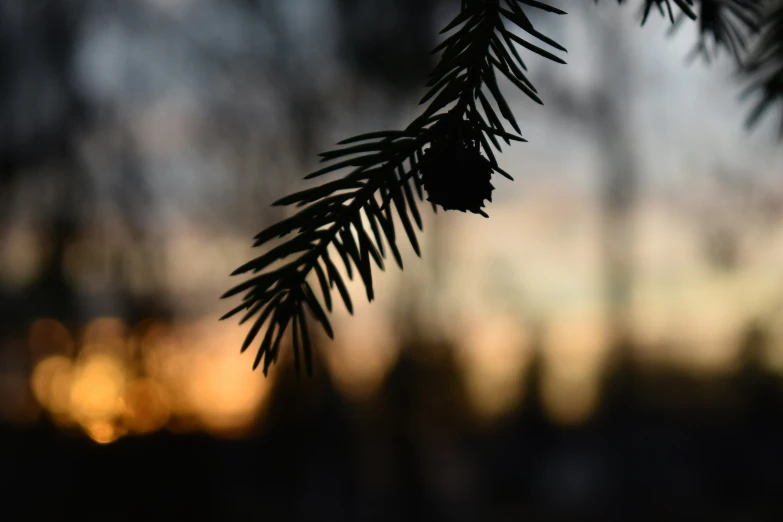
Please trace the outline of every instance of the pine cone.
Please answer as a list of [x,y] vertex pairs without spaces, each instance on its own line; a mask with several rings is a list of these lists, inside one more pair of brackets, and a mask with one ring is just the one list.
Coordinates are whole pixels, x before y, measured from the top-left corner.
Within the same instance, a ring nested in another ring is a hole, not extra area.
[[491,201],[491,193],[494,188],[490,181],[493,171],[489,160],[481,155],[478,141],[469,127],[457,132],[453,132],[443,138],[434,140],[431,146],[425,153],[421,168],[423,185],[428,195],[427,200],[440,206],[445,210],[453,210],[467,211],[486,216],[482,209],[485,200]]

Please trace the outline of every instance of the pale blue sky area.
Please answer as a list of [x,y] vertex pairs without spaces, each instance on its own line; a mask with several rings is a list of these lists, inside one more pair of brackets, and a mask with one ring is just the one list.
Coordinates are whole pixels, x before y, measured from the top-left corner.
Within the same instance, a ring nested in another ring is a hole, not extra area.
[[[772,110],[751,133],[744,128],[744,120],[753,104],[738,99],[743,86],[734,76],[734,62],[724,53],[707,65],[699,56],[690,63],[687,59],[697,40],[696,24],[685,21],[674,35],[667,36],[668,20],[654,15],[643,28],[639,26],[636,10],[630,6],[620,7],[611,2],[597,8],[605,20],[618,22],[631,60],[631,107],[628,130],[637,146],[637,165],[648,186],[688,183],[690,176],[706,175],[720,168],[761,176],[783,173],[783,148],[778,145],[776,132],[781,113]],[[517,101],[515,108],[530,143],[513,147],[503,160],[509,171],[526,173],[532,164],[545,175],[564,176],[591,183],[596,165],[588,164],[595,155],[589,127],[564,121],[558,116],[556,102],[548,101],[546,88],[540,92],[546,106],[541,108],[518,95],[510,95]],[[534,56],[529,63],[533,79],[543,71],[577,91],[600,83],[598,61],[604,58],[595,49],[595,35],[602,27],[589,26],[578,8],[573,14],[547,19],[547,24],[558,24],[548,31],[567,47],[566,66],[560,66]]]
[[[153,10],[130,8],[97,12],[83,34],[78,71],[87,92],[138,128],[148,129],[145,122],[160,120],[175,129],[164,133],[181,132],[180,148],[160,157],[160,148],[145,150],[143,131],[140,150],[149,179],[169,202],[179,201],[183,207],[209,205],[210,196],[221,191],[237,166],[196,140],[218,112],[240,121],[243,139],[266,141],[293,125],[281,107],[279,87],[301,88],[284,78],[265,78],[261,62],[272,52],[284,52],[281,59],[304,85],[314,85],[327,97],[342,97],[344,78],[333,60],[335,44],[328,1],[316,0],[290,0],[281,3],[278,23],[290,24],[291,41],[274,50],[267,21],[251,16],[239,2],[147,1]],[[783,172],[783,149],[774,140],[778,114],[769,114],[751,135],[742,126],[751,104],[739,102],[740,85],[731,79],[732,63],[724,57],[707,66],[699,60],[689,65],[684,61],[696,41],[695,24],[685,22],[674,37],[666,37],[667,21],[655,15],[644,28],[639,27],[636,7],[605,2],[600,7],[587,6],[620,27],[632,61],[632,109],[628,130],[637,145],[639,170],[650,185],[662,182],[688,183],[688,176],[703,175],[721,166],[752,171],[760,175]],[[542,88],[545,108],[532,103],[507,85],[507,92],[529,143],[516,145],[501,156],[501,162],[520,182],[498,184],[500,201],[522,189],[528,176],[554,175],[590,185],[595,173],[595,155],[589,127],[564,122]],[[555,80],[577,89],[595,84],[598,59],[594,46],[599,28],[585,26],[584,8],[574,8],[572,15],[544,17],[544,31],[567,45],[567,66],[558,65],[525,51],[533,81],[545,69]],[[418,95],[411,99],[411,110],[402,112],[398,125],[405,125],[414,112]],[[326,134],[350,134],[356,129],[322,128]],[[340,127],[360,116],[366,120],[378,117],[372,111],[345,119]],[[389,124],[364,122],[360,132]],[[295,181],[306,173],[284,173]],[[560,0],[559,5],[569,10],[572,1]],[[331,112],[339,116],[339,104]]]

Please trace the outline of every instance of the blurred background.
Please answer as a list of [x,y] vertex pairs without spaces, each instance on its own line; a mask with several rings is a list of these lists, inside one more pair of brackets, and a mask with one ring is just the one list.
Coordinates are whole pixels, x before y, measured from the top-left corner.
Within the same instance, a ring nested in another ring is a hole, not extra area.
[[238,354],[247,329],[217,320],[231,305],[217,298],[235,282],[226,275],[253,255],[251,236],[289,212],[269,203],[307,184],[301,179],[336,141],[356,133],[404,126],[415,116],[438,32],[459,5],[450,0],[70,0],[2,0],[0,9],[0,509],[14,520],[101,518],[108,520],[529,520],[783,520],[783,458],[783,156],[772,111],[751,134],[741,125],[750,107],[737,99],[740,87],[731,58],[685,61],[698,40],[694,23],[667,37],[667,21],[654,17],[641,29],[635,7],[558,4],[572,14],[535,20],[569,50],[566,67],[525,54],[546,107],[537,106],[505,83],[505,91],[529,141],[507,150],[498,159],[517,181],[497,180],[489,218],[424,210],[423,260],[402,243],[405,269],[377,273],[376,302],[333,313],[336,340],[317,339],[314,378],[297,380],[288,356],[265,377],[250,370],[255,353]]

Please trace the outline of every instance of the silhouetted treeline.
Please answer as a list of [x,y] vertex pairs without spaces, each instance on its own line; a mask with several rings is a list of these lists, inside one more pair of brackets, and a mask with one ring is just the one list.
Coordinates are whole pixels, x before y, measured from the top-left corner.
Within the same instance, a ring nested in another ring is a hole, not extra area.
[[298,382],[290,366],[282,366],[269,409],[252,437],[239,440],[220,440],[201,435],[175,435],[164,432],[144,437],[128,437],[104,447],[45,423],[26,429],[3,428],[0,440],[7,472],[3,473],[4,509],[31,517],[88,518],[99,514],[121,520],[197,517],[202,520],[239,520],[256,515],[281,520],[608,520],[777,520],[783,513],[779,492],[783,451],[779,443],[783,430],[783,397],[779,378],[759,368],[757,354],[765,338],[751,327],[744,339],[745,364],[739,373],[726,379],[699,379],[670,371],[652,374],[633,367],[615,367],[615,375],[636,374],[631,387],[606,387],[601,408],[584,424],[566,427],[551,422],[538,401],[536,363],[531,366],[524,403],[493,425],[476,422],[448,347],[409,345],[374,397],[356,403],[343,397],[334,386],[322,360],[316,361],[316,377]]

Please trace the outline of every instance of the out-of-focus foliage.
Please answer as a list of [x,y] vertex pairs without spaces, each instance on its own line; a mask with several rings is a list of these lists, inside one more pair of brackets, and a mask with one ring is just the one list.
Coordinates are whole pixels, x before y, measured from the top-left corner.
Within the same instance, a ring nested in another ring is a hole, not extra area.
[[55,3],[40,1],[29,2],[38,6],[27,6],[23,3],[5,2],[0,5],[0,110],[3,116],[0,120],[0,173],[4,177],[15,175],[21,166],[29,166],[41,157],[63,157],[70,144],[68,130],[83,117],[84,103],[68,71],[77,37],[77,25],[81,10],[81,2]]
[[[783,99],[783,2],[771,2],[766,6],[764,20],[761,26],[758,39],[747,62],[744,66],[743,72],[751,79],[752,84],[746,94],[761,91],[761,98],[758,102],[748,118],[748,125],[753,125],[773,104],[780,104]],[[780,135],[783,140],[783,117],[781,117],[780,128]]]
[[[435,36],[432,31],[434,10],[442,0],[398,0],[394,2],[383,0],[336,0],[337,13],[341,13],[339,19],[338,50],[345,63],[360,77],[381,86],[393,94],[403,94],[419,88],[421,79],[431,66],[430,57],[423,50],[432,48],[435,43]],[[404,28],[405,38],[400,38],[400,28]]]
[[[783,23],[783,3],[779,0],[644,0],[642,11],[642,24],[646,21],[654,7],[661,15],[668,16],[675,27],[685,18],[696,19],[699,30],[699,39],[694,50],[708,61],[721,50],[728,51],[737,63],[740,75],[751,83],[745,95],[761,91],[760,98],[753,107],[746,121],[748,127],[753,127],[760,118],[783,100]],[[783,116],[781,118],[781,137],[783,137]],[[621,5],[628,0],[618,0]]]

